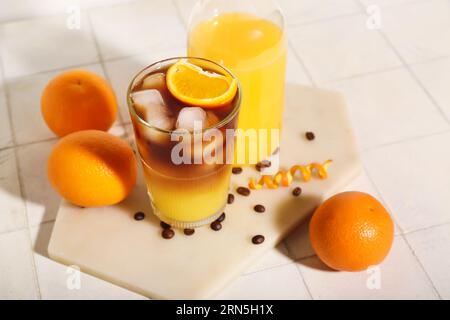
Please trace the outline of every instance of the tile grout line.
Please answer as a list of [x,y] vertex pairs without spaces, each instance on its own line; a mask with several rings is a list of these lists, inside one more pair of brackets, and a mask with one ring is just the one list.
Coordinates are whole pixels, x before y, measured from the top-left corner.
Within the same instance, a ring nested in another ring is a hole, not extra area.
[[422,140],[433,137],[443,135],[450,133],[450,129],[445,129],[447,130],[432,133],[415,136],[406,138],[391,142],[385,143],[370,147],[366,148],[363,148],[362,151],[363,153],[377,150],[382,149],[385,147],[393,146],[399,144],[405,143]]
[[338,83],[342,81],[346,81],[355,79],[360,78],[368,77],[381,74],[390,72],[403,69],[407,69],[402,65],[397,65],[399,66],[390,67],[377,70],[360,73],[355,74],[339,78],[331,79],[319,82],[320,85],[325,85]]
[[[282,242],[286,249],[288,257],[292,259],[293,260],[292,263],[293,263],[295,268],[296,268],[299,275],[311,300],[314,300],[314,298],[308,285],[297,263],[299,261],[302,259],[306,259],[309,257],[315,256],[315,254],[303,257],[297,259],[293,259],[294,256],[292,252],[287,244],[286,240],[283,240]],[[310,217],[304,220],[310,219]]]
[[304,277],[302,271],[301,273],[300,267],[296,264],[298,263],[294,263],[295,268],[296,268],[300,278],[303,283],[308,294],[311,299],[311,300],[315,300],[312,294],[308,284]]
[[[93,25],[89,10],[86,10],[85,13],[88,24],[90,28],[90,33],[93,39],[94,45],[96,49],[97,54],[97,58],[103,72],[108,83],[112,86],[112,83],[109,76],[102,56],[100,47],[95,30],[94,29],[94,25]],[[123,130],[125,130],[124,124],[124,120],[120,111],[120,103],[116,101],[117,105],[117,119],[119,123]]]
[[442,300],[442,297],[436,287],[430,276],[426,270],[424,266],[409,242],[404,234],[401,235],[401,236],[407,245],[414,257],[418,263],[420,267],[424,273],[427,279],[431,285],[436,295],[439,299],[440,300]]
[[[295,28],[314,25],[327,22],[331,22],[336,20],[352,17],[359,15],[366,15],[366,6],[358,0],[354,0],[355,5],[360,5],[361,11],[357,11],[349,13],[346,13],[338,15],[325,18],[321,18],[305,22],[289,23],[287,25],[288,28]],[[426,1],[429,0],[412,0],[405,2],[386,6],[382,9],[388,11],[398,7],[409,5]]]
[[444,222],[446,223],[441,223],[425,227],[421,228],[419,228],[405,232],[404,233],[405,237],[406,236],[419,232],[426,231],[432,229],[441,227],[450,225],[450,222]]
[[[40,284],[38,278],[36,263],[34,257],[33,244],[30,230],[29,226],[28,211],[26,200],[26,196],[23,183],[23,179],[20,166],[18,154],[18,147],[14,147],[13,146],[13,151],[16,169],[17,179],[18,177],[19,190],[24,210],[25,226],[22,230],[26,229],[26,234],[28,239],[29,245],[29,251],[31,260],[30,262],[34,278],[34,282],[36,286],[37,299],[41,301],[42,296],[40,288]],[[10,126],[11,136],[13,144],[15,146],[17,141],[15,131],[14,125],[12,119],[12,115],[10,103],[9,86],[8,81],[5,76],[5,70],[2,57],[0,55],[0,75],[3,79],[3,85],[6,107],[8,114],[8,119]]]
[[[54,17],[59,16],[65,15],[64,11],[59,12],[57,11],[58,12],[53,12],[47,13],[40,15],[38,14],[33,16],[25,17],[20,17],[16,19],[12,20],[8,20],[1,22],[0,23],[0,27],[4,26],[4,25],[24,22],[29,21],[35,21],[41,19],[46,19]],[[93,6],[93,7],[82,8],[82,6],[78,6],[83,10],[81,11],[88,10],[103,9],[107,8],[120,6],[130,4],[137,2],[142,0],[130,0],[130,1],[119,3],[121,2]]]
[[[447,125],[450,125],[450,119],[446,115],[443,110],[432,95],[426,88],[414,72],[409,64],[405,60],[393,43],[385,33],[380,29],[377,30],[377,32],[384,40],[385,42],[391,49],[416,83],[422,90],[431,102],[435,107],[439,113],[447,123]],[[361,0],[357,0],[361,7],[365,9],[365,7]],[[420,2],[425,0],[418,0],[417,2]]]
[[51,137],[53,138],[48,138],[40,140],[32,141],[23,143],[0,148],[0,152],[3,151],[16,148],[24,147],[32,145],[41,143],[54,141],[58,139],[57,137]]
[[295,48],[292,43],[291,40],[287,40],[287,45],[289,50],[290,47],[297,61],[302,67],[305,72],[306,76],[310,82],[313,87],[317,88],[317,84],[315,80],[313,78],[310,72],[300,55]]
[[[424,273],[427,279],[431,285],[433,290],[437,296],[438,298],[442,300],[442,298],[428,273],[424,267],[422,263],[415,253],[409,242],[407,240],[405,236],[403,228],[400,225],[397,221],[397,219],[394,219],[394,216],[392,216],[393,220],[397,222],[396,224],[399,229],[400,229],[400,233],[398,236],[402,238],[404,240],[421,269]],[[369,180],[372,184],[375,190],[379,195],[382,199],[385,204],[386,205],[389,212],[394,212],[388,202],[384,200],[384,198],[378,187],[375,183],[367,168],[365,168],[366,174]],[[363,163],[364,167],[366,166]]]
[[[375,191],[378,195],[387,208],[388,212],[390,213],[394,212],[394,211],[389,204],[382,194],[379,188],[376,184],[367,167],[363,161],[362,162],[363,169],[369,181],[372,185]],[[395,222],[394,229],[396,224],[397,228],[398,226],[399,231],[399,235],[403,235],[404,231],[403,229],[398,222],[396,217],[392,214],[391,213],[392,220]],[[395,233],[394,236],[395,238]]]
[[356,11],[354,12],[341,14],[339,15],[329,17],[321,18],[305,22],[289,23],[288,21],[286,25],[288,29],[293,29],[303,27],[318,25],[319,24],[328,22],[332,22],[336,20],[348,18],[363,14],[363,12],[361,11]]
[[180,20],[186,31],[188,31],[188,26],[189,28],[188,22],[190,21],[185,21],[181,13],[181,8],[180,8],[175,0],[171,0],[172,5],[174,6],[176,11],[176,15],[177,15],[179,20]]

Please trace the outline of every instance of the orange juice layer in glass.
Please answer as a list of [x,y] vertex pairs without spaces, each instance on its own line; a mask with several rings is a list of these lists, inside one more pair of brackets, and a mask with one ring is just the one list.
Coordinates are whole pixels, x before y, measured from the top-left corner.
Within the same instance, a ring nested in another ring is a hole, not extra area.
[[[277,129],[281,131],[284,102],[284,91],[286,60],[286,45],[283,32],[277,25],[270,21],[245,13],[224,13],[212,19],[203,21],[193,26],[190,32],[188,44],[188,55],[207,58],[228,67],[238,77],[243,93],[243,99],[239,118],[238,127],[243,130],[252,129]],[[270,142],[270,132],[266,144],[263,140],[257,143],[259,147],[255,160],[259,161],[271,154],[278,145],[278,140],[274,143]],[[246,144],[246,164],[253,162],[248,154],[250,145]],[[261,139],[259,133],[257,139]]]

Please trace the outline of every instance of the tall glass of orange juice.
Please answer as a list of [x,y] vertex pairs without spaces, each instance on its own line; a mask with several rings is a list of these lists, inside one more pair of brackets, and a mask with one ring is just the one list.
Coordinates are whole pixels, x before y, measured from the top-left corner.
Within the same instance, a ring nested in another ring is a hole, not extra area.
[[236,150],[243,150],[239,143],[244,143],[245,157],[244,163],[249,164],[261,161],[277,149],[279,141],[276,132],[281,132],[284,102],[284,91],[287,48],[284,29],[284,18],[279,8],[273,0],[200,0],[193,9],[189,24],[188,47],[188,55],[210,59],[227,67],[237,76],[242,87],[243,97],[238,123],[238,127],[244,132],[251,131],[256,134],[256,141],[244,140],[237,140]]

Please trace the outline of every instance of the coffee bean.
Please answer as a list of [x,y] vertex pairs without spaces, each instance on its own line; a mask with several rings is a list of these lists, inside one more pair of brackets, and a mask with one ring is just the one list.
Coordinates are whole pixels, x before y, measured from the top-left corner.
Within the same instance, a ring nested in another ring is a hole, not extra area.
[[312,132],[306,132],[306,133],[305,135],[308,140],[310,140],[310,141],[315,139],[315,134]]
[[188,236],[190,236],[194,234],[195,233],[195,229],[184,229],[184,234]]
[[295,187],[297,188],[293,189],[292,194],[297,197],[298,196],[300,196],[302,192],[302,189],[299,187]]
[[143,220],[145,218],[145,214],[142,212],[136,212],[134,215],[134,219],[138,221]]
[[271,166],[271,161],[267,160],[263,160],[262,162],[261,160],[261,167],[266,168]]
[[254,210],[259,213],[261,213],[265,212],[265,207],[262,205],[259,204],[254,206]]
[[168,228],[162,231],[162,237],[165,239],[170,239],[174,237],[175,233],[172,229]]
[[228,204],[232,204],[234,202],[234,198],[235,198],[233,194],[228,194],[227,202]]
[[170,229],[171,227],[170,225],[162,221],[161,220],[160,225],[163,229]]
[[222,225],[219,221],[215,220],[217,221],[212,222],[210,226],[212,230],[217,231],[221,230],[222,226]]
[[240,167],[233,167],[232,169],[232,173],[234,174],[238,174],[242,173],[243,169]]
[[252,238],[252,243],[255,244],[259,244],[263,243],[265,239],[264,236],[260,235],[257,235]]
[[223,222],[224,221],[226,216],[225,213],[222,213],[215,221],[219,222]]
[[263,161],[259,162],[255,165],[255,167],[257,171],[261,171],[263,168],[267,168],[271,166],[271,162],[268,160],[261,160]]
[[243,196],[249,196],[250,194],[250,190],[248,188],[244,187],[238,187],[236,191],[237,191],[237,193]]

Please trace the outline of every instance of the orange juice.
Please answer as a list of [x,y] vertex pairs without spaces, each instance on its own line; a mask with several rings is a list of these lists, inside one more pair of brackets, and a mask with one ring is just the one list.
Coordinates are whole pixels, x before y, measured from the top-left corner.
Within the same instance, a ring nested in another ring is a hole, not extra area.
[[[281,130],[284,101],[284,87],[287,50],[283,30],[273,22],[245,13],[235,12],[237,13],[224,13],[210,19],[198,23],[191,28],[188,41],[188,55],[207,58],[219,63],[231,69],[240,81],[243,92],[243,99],[237,127],[244,130],[251,129],[257,130],[258,150],[253,162],[249,152],[249,146],[247,141],[246,148],[246,164],[262,160],[271,154],[278,145],[278,140],[274,144],[270,139],[270,133],[267,134],[268,140],[262,139],[260,129],[276,129]],[[240,148],[238,139],[237,151]]]

